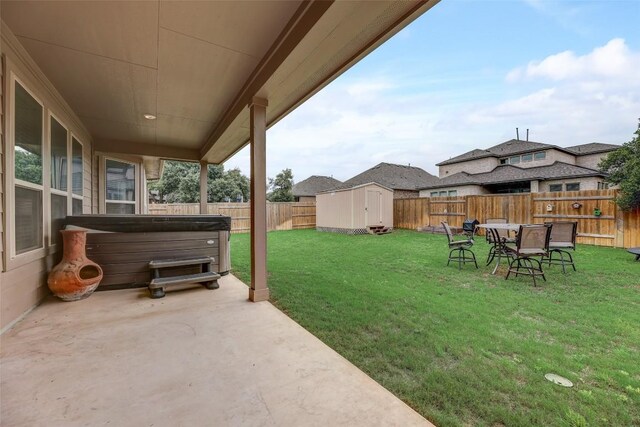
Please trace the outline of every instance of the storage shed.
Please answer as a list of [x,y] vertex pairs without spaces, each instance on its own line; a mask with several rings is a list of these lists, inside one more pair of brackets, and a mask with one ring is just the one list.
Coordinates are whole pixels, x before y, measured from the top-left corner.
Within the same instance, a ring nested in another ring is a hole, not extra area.
[[375,226],[393,227],[393,190],[376,183],[368,183],[348,188],[341,188],[319,193],[316,197],[316,228],[320,231],[328,231],[349,234],[368,234],[368,227]]

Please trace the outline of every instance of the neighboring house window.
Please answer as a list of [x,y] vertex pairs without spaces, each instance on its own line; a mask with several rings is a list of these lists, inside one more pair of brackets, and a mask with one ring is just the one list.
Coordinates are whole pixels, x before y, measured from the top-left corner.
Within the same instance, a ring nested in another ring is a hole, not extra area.
[[439,194],[439,196],[447,196],[447,191],[440,191]]
[[136,203],[135,178],[135,164],[117,160],[106,159],[105,164],[105,182],[106,186],[105,190],[105,205],[107,214],[134,214]]
[[448,192],[448,196],[453,197],[457,196],[457,190],[449,190]]
[[500,164],[508,164],[508,159],[504,158],[502,159],[500,159]]
[[525,154],[521,156],[522,162],[531,162],[533,159],[533,154]]
[[520,163],[520,156],[509,157],[509,164],[516,164]]
[[72,137],[72,213],[74,215],[79,215],[83,213],[83,145],[74,137]]
[[549,191],[552,192],[561,192],[562,190],[562,184],[550,184],[549,187]]
[[437,197],[439,193],[436,191],[430,193],[430,197]]
[[43,122],[44,108],[29,92],[16,81],[14,87],[15,91],[14,102],[14,188],[14,250],[16,255],[22,254],[43,247],[43,199],[44,195],[43,178]]
[[565,186],[566,191],[579,191],[580,189],[580,183],[567,183]]
[[609,187],[609,183],[603,182],[598,182],[597,186],[598,190],[602,190],[610,188]]
[[534,154],[534,160],[544,160],[546,157],[546,152],[538,152]]

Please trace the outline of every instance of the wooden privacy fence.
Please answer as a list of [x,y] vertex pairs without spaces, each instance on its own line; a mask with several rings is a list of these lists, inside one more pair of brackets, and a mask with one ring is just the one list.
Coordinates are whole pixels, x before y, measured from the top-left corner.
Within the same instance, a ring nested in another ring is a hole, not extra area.
[[[513,223],[539,223],[565,220],[578,222],[578,242],[602,246],[623,247],[627,248],[640,246],[640,211],[624,212],[618,208],[614,201],[616,190],[591,190],[587,191],[491,195],[478,195],[459,197],[443,197],[404,199],[394,199],[394,227],[412,229],[430,226],[439,226],[441,221],[446,221],[454,227],[461,227],[464,220],[469,217],[484,222],[488,218],[504,218]],[[600,210],[600,216],[593,214],[596,208]]]
[[[301,202],[290,203],[286,202],[272,203],[268,202],[267,207],[267,231],[315,228],[316,208],[315,203]],[[250,232],[250,203],[208,203],[208,214],[217,214],[230,216],[232,220],[231,229],[232,233]],[[160,215],[196,215],[200,214],[198,202],[188,204],[149,204],[148,209],[149,214]]]

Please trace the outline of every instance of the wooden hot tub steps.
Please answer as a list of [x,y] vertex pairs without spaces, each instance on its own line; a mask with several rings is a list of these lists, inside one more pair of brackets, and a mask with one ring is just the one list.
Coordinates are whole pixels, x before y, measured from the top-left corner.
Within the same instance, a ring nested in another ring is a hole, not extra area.
[[[165,286],[171,285],[191,283],[200,283],[208,289],[216,289],[220,287],[217,281],[221,276],[218,273],[211,271],[211,266],[214,261],[213,257],[198,257],[196,258],[175,259],[161,260],[153,260],[149,262],[152,278],[148,286],[150,292],[151,298],[161,298],[165,296]],[[181,267],[186,266],[200,266],[201,269],[200,273],[163,277],[159,277],[161,268]]]
[[368,226],[367,228],[369,233],[372,234],[378,235],[391,233],[391,229],[389,227],[383,226]]

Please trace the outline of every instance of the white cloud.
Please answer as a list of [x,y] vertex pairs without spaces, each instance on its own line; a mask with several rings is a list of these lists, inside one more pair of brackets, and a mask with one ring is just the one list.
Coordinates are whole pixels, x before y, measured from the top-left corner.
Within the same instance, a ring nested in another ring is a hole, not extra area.
[[[469,96],[473,83],[462,84],[458,81],[438,84],[439,92],[429,90],[429,85],[416,83],[420,76],[425,81],[434,76],[403,75],[362,77],[342,76],[268,131],[267,139],[268,175],[273,176],[284,168],[291,168],[297,181],[314,174],[331,175],[339,179],[346,179],[382,161],[418,166],[437,174],[436,163],[475,148],[485,148],[515,137],[515,126],[520,127],[522,138],[527,127],[531,130],[530,140],[565,146],[590,142],[621,143],[629,140],[635,130],[640,107],[640,54],[630,49],[621,38],[613,40],[581,56],[567,50],[513,69],[502,81],[488,81],[493,99]],[[228,163],[227,167],[239,166],[248,174],[248,151],[243,150]]]
[[573,51],[566,51],[549,56],[539,61],[532,61],[525,67],[518,67],[507,74],[507,81],[512,83],[521,81],[525,79],[546,78],[557,81],[578,78],[597,78],[601,77],[612,78],[624,78],[626,83],[630,79],[636,82],[640,81],[640,55],[631,52],[623,39],[616,38],[609,41],[606,45],[596,48],[591,52],[582,56],[577,56]]

